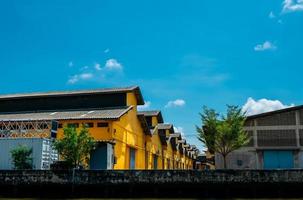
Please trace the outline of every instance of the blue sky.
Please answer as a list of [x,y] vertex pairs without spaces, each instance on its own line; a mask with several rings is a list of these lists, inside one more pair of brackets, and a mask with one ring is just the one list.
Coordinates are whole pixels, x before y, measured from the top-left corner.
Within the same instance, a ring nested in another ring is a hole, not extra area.
[[0,64],[2,75],[0,81],[0,93],[9,93],[111,87],[118,86],[139,85],[147,102],[147,109],[161,109],[166,121],[172,123],[177,127],[182,127],[186,137],[191,143],[201,146],[195,137],[194,125],[200,122],[198,114],[204,104],[224,113],[226,104],[245,105],[253,114],[271,109],[278,109],[286,106],[303,104],[303,83],[302,79],[303,67],[303,0],[273,0],[225,1],[195,0],[187,1],[176,0],[172,1],[149,0],[143,1],[90,0],[86,1],[69,0],[33,1],[4,0],[0,2]]

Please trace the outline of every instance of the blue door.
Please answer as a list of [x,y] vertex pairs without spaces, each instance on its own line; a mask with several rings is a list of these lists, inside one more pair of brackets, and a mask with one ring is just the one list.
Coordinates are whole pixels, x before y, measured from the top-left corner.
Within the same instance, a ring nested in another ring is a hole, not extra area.
[[104,145],[100,145],[91,153],[90,158],[90,169],[96,170],[97,169],[107,169],[107,148],[106,144],[102,144]]
[[136,160],[135,155],[136,157],[136,150],[134,148],[130,148],[130,169],[135,169],[135,164]]
[[264,169],[280,169],[278,168],[286,169],[293,168],[293,163],[294,161],[293,156],[293,152],[291,151],[264,151]]
[[153,163],[154,169],[157,169],[158,165],[158,156],[157,155],[153,155]]

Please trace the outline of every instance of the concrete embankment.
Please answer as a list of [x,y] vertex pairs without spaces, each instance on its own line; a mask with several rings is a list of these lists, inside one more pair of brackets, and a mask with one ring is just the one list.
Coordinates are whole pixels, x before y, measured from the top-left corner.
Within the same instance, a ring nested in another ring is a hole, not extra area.
[[112,171],[107,170],[93,171],[89,170],[75,171],[56,171],[32,170],[10,171],[0,171],[0,196],[5,197],[43,197],[47,198],[68,197],[100,197],[113,198],[118,197],[141,198],[227,198],[240,197],[253,198],[260,197],[264,198],[271,197],[303,197],[303,170],[222,170],[206,171],[190,170],[186,171],[180,170],[134,170]]

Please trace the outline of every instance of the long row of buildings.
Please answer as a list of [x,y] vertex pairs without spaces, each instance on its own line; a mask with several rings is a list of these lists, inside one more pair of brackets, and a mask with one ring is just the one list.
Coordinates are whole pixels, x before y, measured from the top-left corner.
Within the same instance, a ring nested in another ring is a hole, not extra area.
[[63,127],[68,126],[72,126],[79,128],[83,125],[88,127],[90,133],[98,143],[97,147],[90,157],[90,161],[89,165],[90,169],[190,169],[194,168],[196,158],[199,152],[196,146],[188,144],[186,140],[182,138],[181,134],[174,131],[173,125],[164,123],[161,111],[137,111],[139,105],[144,105],[144,100],[139,87],[135,86],[133,87],[77,91],[53,92],[6,95],[0,96],[0,169],[7,169],[12,168],[10,154],[10,150],[20,144],[25,144],[33,148],[33,152],[34,164],[36,169],[47,169],[52,162],[58,159],[56,152],[52,147],[51,143],[53,139],[63,138]]

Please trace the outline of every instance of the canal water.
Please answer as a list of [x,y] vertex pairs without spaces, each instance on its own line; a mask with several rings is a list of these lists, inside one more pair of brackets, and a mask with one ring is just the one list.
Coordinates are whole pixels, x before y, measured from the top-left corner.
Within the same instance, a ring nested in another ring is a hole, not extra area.
[[[69,199],[67,198],[63,200],[124,200],[126,199],[129,200],[135,199],[133,200],[177,200],[174,198],[170,199],[164,198],[163,199],[159,198],[142,198],[144,199],[136,198],[123,198],[119,199],[115,198],[111,199],[105,198],[83,198],[77,199],[79,198]],[[38,200],[40,198],[1,198],[0,196],[0,200]],[[303,198],[298,198],[292,199],[294,198],[289,199],[279,198],[269,198],[272,200],[303,200]],[[184,199],[185,198],[181,199],[176,199],[179,200],[197,200],[200,198],[193,199],[195,198]],[[254,199],[249,199],[233,198],[236,200],[256,200]],[[218,198],[207,198],[204,200],[218,200]],[[263,198],[255,198],[258,200],[268,200],[267,198],[261,199]],[[57,200],[55,199],[49,199],[50,200]],[[44,199],[44,200],[48,200],[48,199]],[[62,197],[62,200],[64,199]],[[228,199],[230,199],[229,197]],[[232,197],[231,199],[233,199]]]

